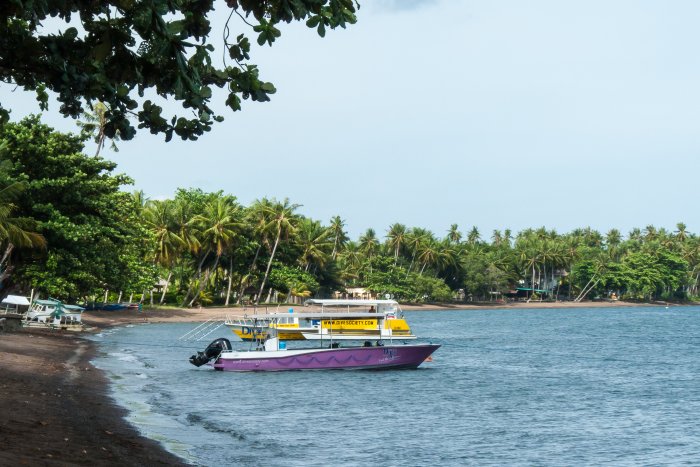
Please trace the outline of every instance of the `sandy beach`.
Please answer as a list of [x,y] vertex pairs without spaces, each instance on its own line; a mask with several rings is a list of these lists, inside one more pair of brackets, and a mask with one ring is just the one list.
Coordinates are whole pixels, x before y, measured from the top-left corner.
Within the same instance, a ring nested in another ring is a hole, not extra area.
[[180,459],[164,450],[157,442],[143,437],[124,419],[125,411],[116,405],[108,394],[108,383],[104,375],[89,363],[95,350],[93,344],[71,332],[62,332],[31,329],[12,333],[0,333],[0,447],[0,465],[40,465],[53,466],[76,465],[150,466],[159,465],[184,465]]
[[[125,411],[116,405],[109,395],[107,377],[89,363],[95,351],[95,345],[74,332],[24,329],[14,333],[0,333],[0,446],[0,465],[175,465],[184,465],[182,460],[164,450],[158,443],[143,437],[124,419]],[[106,327],[129,324],[171,322],[198,322],[247,314],[286,311],[290,308],[303,312],[304,307],[286,305],[282,307],[182,309],[171,308],[139,311],[92,311],[84,313],[83,321],[93,332]],[[432,311],[449,309],[614,307],[639,306],[638,303],[616,302],[586,302],[521,303],[468,305],[462,304],[406,305],[401,309],[415,311]]]
[[[222,320],[229,317],[249,315],[257,313],[266,313],[285,312],[292,307],[296,312],[311,311],[311,308],[298,305],[261,305],[257,307],[220,307],[184,309],[180,308],[170,308],[144,309],[141,313],[134,310],[108,311],[93,311],[85,312],[83,316],[83,322],[90,326],[103,327],[128,324],[172,322],[201,322],[209,320]],[[402,304],[401,309],[405,311],[438,311],[443,310],[498,309],[572,308],[603,307],[607,308],[639,306],[644,304],[634,302],[614,301],[590,301],[586,302],[510,302],[505,304],[496,302],[476,304],[459,303],[439,304]],[[645,306],[679,306],[665,303],[645,304]]]

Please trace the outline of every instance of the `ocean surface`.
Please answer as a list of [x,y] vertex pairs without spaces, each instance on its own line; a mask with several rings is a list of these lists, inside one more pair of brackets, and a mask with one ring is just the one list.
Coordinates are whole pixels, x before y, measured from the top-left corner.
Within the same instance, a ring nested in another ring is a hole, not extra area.
[[472,310],[404,313],[420,340],[443,344],[432,361],[415,370],[254,373],[215,372],[209,367],[195,368],[187,358],[216,337],[234,338],[224,326],[201,342],[183,343],[177,339],[196,325],[192,324],[146,324],[113,329],[96,336],[100,351],[94,363],[111,377],[114,398],[130,411],[129,419],[142,433],[163,443],[166,448],[197,465],[325,466],[340,465],[421,466],[437,465],[700,465],[700,307],[638,307],[630,308]]

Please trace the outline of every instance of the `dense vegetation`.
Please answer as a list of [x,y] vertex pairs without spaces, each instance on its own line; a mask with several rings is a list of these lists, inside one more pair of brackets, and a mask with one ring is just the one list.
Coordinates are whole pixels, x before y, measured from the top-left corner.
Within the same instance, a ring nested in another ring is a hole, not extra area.
[[519,288],[520,295],[535,298],[580,300],[595,297],[646,300],[696,298],[700,273],[700,239],[679,222],[674,231],[649,226],[633,230],[625,237],[615,228],[604,234],[586,227],[563,235],[545,228],[524,230],[515,234],[509,230],[495,231],[486,238],[475,226],[464,236],[454,224],[442,236],[425,229],[395,223],[383,235],[370,228],[356,240],[348,238],[344,220],[336,216],[325,223],[302,215],[301,207],[287,200],[261,199],[246,207],[233,196],[222,192],[208,193],[198,189],[180,189],[168,200],[145,200],[142,193],[127,193],[128,176],[113,174],[115,163],[81,153],[88,134],[79,136],[57,133],[33,117],[0,126],[0,278],[4,290],[31,290],[69,300],[89,300],[109,292],[109,300],[134,296],[155,303],[182,305],[296,301],[312,296],[328,296],[354,286],[404,301],[492,300],[503,298]]
[[[131,120],[138,119],[138,128],[165,135],[166,142],[176,135],[184,139],[196,139],[223,118],[209,105],[215,88],[225,88],[227,92],[221,101],[234,111],[241,110],[241,100],[268,101],[275,92],[274,84],[261,80],[259,68],[251,62],[251,37],[260,45],[271,44],[281,36],[280,23],[303,22],[322,36],[329,30],[356,22],[354,0],[168,0],[7,0],[0,3],[0,81],[35,92],[42,110],[48,109],[48,91],[52,91],[61,105],[59,110],[63,115],[75,118],[98,104],[104,109],[104,134],[110,138],[132,139],[136,131]],[[211,17],[215,15],[214,4],[220,5],[219,14],[228,19],[223,38],[212,37]],[[178,102],[185,111],[179,115],[165,115],[161,104],[170,98]],[[0,105],[0,123],[9,120],[9,111]]]

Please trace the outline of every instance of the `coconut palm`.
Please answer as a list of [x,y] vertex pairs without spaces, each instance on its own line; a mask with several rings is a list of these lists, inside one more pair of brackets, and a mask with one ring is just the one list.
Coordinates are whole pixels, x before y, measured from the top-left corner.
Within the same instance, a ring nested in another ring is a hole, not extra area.
[[142,213],[142,218],[146,227],[152,234],[156,243],[156,247],[154,255],[154,261],[162,267],[168,270],[168,276],[159,303],[163,303],[171,280],[173,275],[173,271],[172,267],[175,261],[179,256],[187,247],[187,242],[178,235],[178,228],[174,217],[175,202],[171,200],[153,201],[147,203]]
[[386,237],[387,239],[387,246],[394,251],[394,265],[397,264],[399,255],[402,248],[405,244],[407,240],[407,230],[405,225],[399,223],[395,223],[390,226]]
[[676,224],[677,229],[676,232],[676,239],[681,243],[685,242],[688,238],[687,226],[684,223],[680,222]]
[[350,241],[346,243],[345,247],[339,256],[338,256],[342,279],[347,282],[354,283],[359,276],[359,271],[361,267],[363,256],[357,243],[358,242]]
[[449,242],[454,243],[459,243],[461,240],[462,236],[461,232],[459,232],[458,224],[452,224],[450,227],[448,231],[447,237],[446,237]]
[[[81,115],[84,120],[77,122],[83,133],[92,136],[97,145],[95,157],[99,156],[100,151],[105,145],[107,137],[105,133],[106,125],[108,121],[107,116],[109,112],[109,107],[104,103],[99,101],[90,107],[93,112],[85,112]],[[111,139],[111,143],[110,148],[115,152],[120,151],[114,142],[120,140],[120,133],[118,129],[115,134]]]
[[337,256],[338,252],[346,243],[349,239],[344,229],[345,227],[345,222],[338,216],[334,216],[336,217],[331,218],[329,229],[329,234],[333,241],[333,249],[331,255],[332,259],[335,260]]
[[[221,257],[234,241],[241,226],[240,206],[230,197],[218,197],[211,200],[205,205],[204,213],[194,217],[193,222],[199,228],[201,243],[205,249],[205,253],[200,260],[197,273],[198,283],[198,288],[188,306],[192,306],[208,282],[211,272],[217,269]],[[203,279],[199,280],[202,275],[202,268],[205,261],[212,252],[215,258],[212,268],[207,268]]]
[[[34,231],[36,224],[32,219],[14,217],[13,214],[17,207],[11,202],[18,197],[26,188],[26,184],[19,182],[11,182],[0,189],[0,246],[3,252],[0,262],[0,285],[11,275],[13,268],[10,264],[10,258],[15,248],[42,248],[46,246],[46,240],[42,235]],[[7,164],[0,164],[0,172],[9,170]]]
[[296,229],[297,219],[295,212],[300,205],[290,203],[287,198],[282,202],[273,202],[265,207],[270,220],[264,226],[264,230],[274,231],[275,239],[274,243],[267,266],[256,300],[256,305],[259,304],[262,293],[266,284],[274,257],[281,239],[286,238]]
[[376,233],[373,228],[368,228],[364,234],[360,237],[359,242],[359,246],[360,250],[365,256],[369,261],[375,256],[379,249],[380,245],[379,239],[377,238]]
[[408,251],[411,253],[411,262],[407,271],[408,275],[411,271],[417,255],[421,249],[422,244],[433,238],[433,233],[426,229],[414,227],[410,229],[407,234],[406,243]]
[[304,271],[308,271],[311,264],[323,267],[327,262],[330,256],[328,252],[334,244],[331,238],[332,230],[323,227],[320,222],[312,220],[307,218],[303,218],[298,225],[297,234],[295,238],[296,243],[301,247],[302,253],[300,259],[301,265],[304,269]]
[[495,246],[499,246],[502,244],[503,240],[503,236],[500,230],[494,229],[492,235],[492,244]]
[[472,245],[478,243],[480,240],[480,233],[477,227],[473,226],[469,233],[467,237],[467,242]]

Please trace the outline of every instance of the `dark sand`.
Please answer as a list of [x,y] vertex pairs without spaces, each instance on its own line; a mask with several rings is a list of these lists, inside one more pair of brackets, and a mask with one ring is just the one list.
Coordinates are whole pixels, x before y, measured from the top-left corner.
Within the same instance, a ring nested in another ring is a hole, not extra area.
[[181,459],[169,453],[156,442],[141,436],[124,418],[125,410],[117,406],[107,393],[108,387],[106,377],[89,363],[95,351],[93,343],[80,338],[73,332],[49,331],[31,329],[13,333],[0,333],[0,465],[12,466],[29,465],[65,466],[70,465],[140,466],[185,465]]

